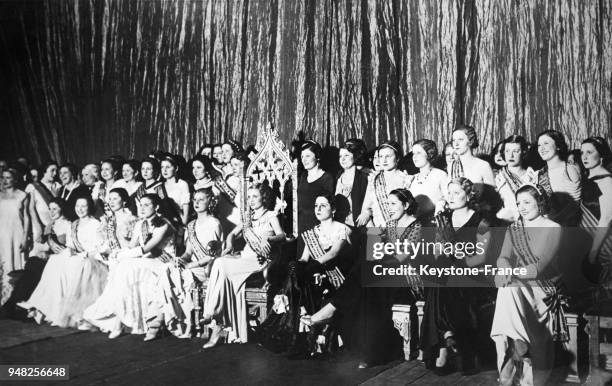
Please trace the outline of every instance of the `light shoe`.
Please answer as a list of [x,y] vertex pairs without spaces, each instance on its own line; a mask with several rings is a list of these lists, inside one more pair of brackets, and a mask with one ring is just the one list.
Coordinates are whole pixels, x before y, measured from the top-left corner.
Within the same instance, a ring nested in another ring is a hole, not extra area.
[[112,331],[111,331],[108,336],[109,339],[115,339],[122,335],[122,329],[117,329]]

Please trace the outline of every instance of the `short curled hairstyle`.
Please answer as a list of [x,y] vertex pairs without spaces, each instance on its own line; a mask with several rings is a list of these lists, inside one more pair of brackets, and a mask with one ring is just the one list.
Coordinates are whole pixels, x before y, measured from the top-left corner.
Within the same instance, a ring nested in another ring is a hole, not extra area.
[[476,210],[478,209],[478,202],[479,196],[478,192],[475,188],[473,183],[470,179],[463,177],[459,177],[451,179],[447,186],[454,184],[459,186],[465,193],[467,198],[467,206],[469,209]]
[[401,201],[405,205],[409,205],[405,212],[409,215],[415,215],[418,209],[418,205],[412,193],[409,190],[402,188],[392,190],[389,194],[393,195]]
[[66,164],[62,164],[59,169],[61,170],[61,169],[65,168],[69,170],[74,180],[75,179],[79,179],[79,170],[75,164],[71,163],[64,163]]
[[438,151],[436,143],[434,141],[427,139],[421,139],[416,141],[413,145],[413,146],[418,145],[424,149],[427,155],[427,160],[430,161],[435,160],[438,155]]
[[207,198],[209,203],[207,208],[209,213],[214,213],[216,210],[218,202],[217,198],[214,194],[212,188],[208,187],[206,188],[201,188],[196,190],[193,194],[193,200],[195,200],[195,196],[199,194],[204,194]]
[[321,145],[316,142],[312,140],[307,140],[302,144],[301,148],[301,152],[308,150],[312,152],[317,160],[318,161],[320,160],[322,149]]
[[256,183],[249,188],[249,190],[257,190],[260,192],[262,199],[262,203],[263,207],[269,209],[271,205],[273,193],[271,188],[270,188],[268,184],[264,183]]
[[470,148],[474,149],[478,147],[479,146],[479,142],[476,133],[475,129],[473,127],[466,125],[460,125],[454,129],[452,133],[459,131],[463,131],[467,137],[469,142]]
[[93,214],[95,210],[94,203],[92,198],[91,195],[87,194],[83,194],[78,196],[75,201],[75,207],[76,209],[76,205],[79,200],[85,200],[87,203],[88,208],[87,213],[88,216],[94,215]]
[[140,174],[140,170],[141,162],[135,159],[129,159],[131,160],[127,160],[122,163],[122,169],[124,165],[129,165],[132,170],[134,171],[135,177]]
[[54,166],[58,167],[58,163],[56,161],[52,160],[47,160],[38,168],[39,178],[42,179],[42,178],[46,173],[49,168],[49,167]]
[[198,162],[202,164],[206,172],[213,179],[222,174],[218,171],[218,170],[214,168],[213,163],[213,161],[209,158],[200,154],[198,154],[190,160],[190,165],[192,169],[195,162]]
[[607,168],[612,161],[612,152],[608,144],[603,137],[595,136],[585,139],[581,144],[592,144],[595,148],[599,155],[602,159],[602,165]]
[[119,195],[124,205],[127,205],[130,197],[126,189],[122,188],[112,188],[109,193],[115,193]]
[[536,200],[538,208],[540,215],[547,215],[550,211],[550,201],[548,196],[546,192],[542,187],[538,185],[527,184],[522,186],[517,190],[515,194],[515,198],[518,199],[518,195],[524,193],[528,193]]
[[360,166],[365,166],[367,163],[366,157],[367,149],[365,143],[362,139],[352,138],[346,141],[339,149],[345,149],[353,155],[355,165]]
[[562,133],[558,131],[554,130],[547,130],[538,134],[536,141],[537,144],[541,136],[547,136],[553,140],[556,146],[558,155],[561,160],[566,161],[568,157],[569,153],[569,149],[564,137]]
[[105,163],[110,165],[113,171],[113,175],[115,178],[118,174],[120,166],[116,160],[112,158],[107,158],[100,163],[101,167]]
[[527,141],[523,136],[517,135],[512,135],[503,141],[502,141],[500,150],[502,159],[506,160],[505,157],[505,151],[506,145],[511,143],[520,145],[521,154],[520,158],[521,162],[521,166],[524,163],[529,149],[529,145]]
[[244,150],[241,144],[238,142],[234,140],[229,139],[222,144],[230,146],[234,154],[241,152],[245,151]]
[[148,194],[144,194],[140,199],[140,201],[141,201],[146,198],[147,199],[153,204],[154,208],[155,208],[159,207],[161,203],[161,199],[160,198],[157,194],[153,193],[146,193]]
[[384,148],[388,148],[394,151],[396,158],[398,162],[402,159],[403,155],[403,153],[401,145],[396,141],[386,141],[384,142],[378,146],[377,151],[378,152]]
[[[152,166],[153,172],[153,176],[156,180],[158,178],[161,172],[161,168],[160,163],[156,158],[152,157],[145,157],[141,162],[141,168],[144,163],[148,163]],[[142,175],[142,171],[140,174]]]
[[326,199],[330,205],[330,206],[333,212],[336,208],[336,201],[335,196],[328,191],[326,190],[322,190],[317,193],[315,197],[315,202],[317,198],[322,197]]
[[54,204],[58,206],[60,210],[61,215],[65,214],[64,213],[65,207],[66,202],[61,198],[59,197],[53,197],[49,202],[47,206],[51,205],[49,204]]

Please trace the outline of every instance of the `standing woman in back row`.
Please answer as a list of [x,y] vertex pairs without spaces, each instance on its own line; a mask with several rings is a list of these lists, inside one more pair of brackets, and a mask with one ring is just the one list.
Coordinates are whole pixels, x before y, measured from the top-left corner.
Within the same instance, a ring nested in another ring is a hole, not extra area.
[[368,174],[357,166],[363,166],[365,155],[367,150],[362,140],[358,139],[350,139],[339,149],[339,162],[342,169],[339,174],[336,185],[336,209],[340,216],[338,220],[343,222],[347,225],[354,226],[357,222],[358,217],[361,211],[368,183]]
[[452,142],[454,151],[452,163],[448,165],[448,174],[450,179],[465,177],[475,184],[483,184],[495,186],[494,173],[489,163],[475,156],[473,152],[479,145],[478,139],[474,128],[469,126],[461,125],[452,132]]
[[169,154],[161,160],[161,173],[165,180],[164,185],[165,190],[168,196],[172,201],[172,218],[168,219],[176,225],[186,225],[188,220],[190,196],[189,185],[184,180],[180,179],[177,174],[178,170],[178,163],[175,157]]

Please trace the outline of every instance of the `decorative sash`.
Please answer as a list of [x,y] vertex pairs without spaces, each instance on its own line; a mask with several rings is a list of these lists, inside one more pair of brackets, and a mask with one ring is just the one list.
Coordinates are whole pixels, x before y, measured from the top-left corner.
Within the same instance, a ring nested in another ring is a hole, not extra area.
[[386,186],[386,182],[384,176],[384,172],[380,172],[374,179],[374,189],[377,201],[380,208],[385,222],[391,221],[390,209],[387,200],[388,196],[388,192]]
[[59,238],[55,232],[51,226],[51,228],[50,233],[47,234],[46,241],[49,246],[53,251],[54,248],[60,248],[62,249],[66,247],[65,243],[60,242]]
[[258,261],[260,265],[264,265],[270,260],[270,256],[264,252],[261,246],[262,239],[255,233],[252,227],[245,227],[243,230],[243,236],[245,240],[250,247],[257,255]]
[[53,194],[45,185],[40,182],[34,182],[32,184],[35,189],[40,195],[46,204],[48,205],[55,196]]
[[158,196],[163,199],[167,197],[167,196],[163,182],[157,180],[150,185],[146,187],[144,182],[140,185],[134,194],[137,200],[140,200],[149,191],[153,189]]
[[77,230],[78,232],[78,227],[80,223],[80,219],[76,219],[71,225],[71,230],[73,243],[75,247],[76,253],[80,253],[85,251],[84,248],[78,239]]
[[[543,300],[548,307],[551,317],[551,331],[553,340],[564,342],[569,340],[569,332],[564,313],[564,308],[567,304],[567,299],[561,293],[556,283],[552,280],[535,280],[536,284],[545,292],[546,296]],[[517,255],[517,267],[523,267],[529,265],[539,263],[539,258],[534,255],[529,244],[528,236],[525,230],[522,218],[510,225],[510,233],[512,242]]]
[[513,193],[517,193],[515,192],[523,185],[523,181],[517,176],[514,173],[510,172],[507,166],[505,166],[499,172],[502,177],[508,185]]
[[[155,248],[149,253],[157,259],[164,263],[168,263],[174,261],[174,257],[163,249]],[[141,227],[141,235],[142,247],[151,239],[152,235],[152,231],[150,228],[147,220],[143,220]],[[167,224],[167,220],[162,218],[162,221]]]
[[237,192],[231,188],[225,179],[220,176],[218,176],[214,178],[214,182],[215,186],[216,187],[229,198],[232,203],[234,202]]
[[[397,220],[393,220],[386,223],[386,232],[387,242],[395,242],[399,240],[404,240],[415,241],[417,234],[413,234],[413,232],[418,230],[421,228],[421,224],[417,221],[412,222],[410,225],[405,228],[401,235],[398,233]],[[408,284],[415,292],[419,293],[423,283],[420,276],[418,275],[407,275],[406,277]]]
[[538,175],[538,185],[540,185],[549,196],[553,193],[548,172],[547,166],[544,166],[543,168],[539,170]]
[[118,239],[116,234],[117,228],[117,219],[115,214],[112,211],[111,214],[107,214],[104,216],[106,221],[105,232],[106,239],[107,239],[110,250],[120,250],[121,246]]
[[315,227],[310,229],[303,232],[302,237],[312,256],[317,261],[325,255],[325,250],[320,246],[319,239],[315,230],[320,227],[318,225]]
[[463,177],[465,176],[464,169],[461,161],[459,155],[455,154],[453,156],[453,160],[451,166],[451,179]]
[[193,253],[197,256],[198,260],[207,257],[218,257],[220,253],[219,242],[213,241],[209,242],[208,246],[204,246],[199,240],[195,231],[195,221],[193,221],[188,224],[187,229],[187,233],[188,241],[193,249]]

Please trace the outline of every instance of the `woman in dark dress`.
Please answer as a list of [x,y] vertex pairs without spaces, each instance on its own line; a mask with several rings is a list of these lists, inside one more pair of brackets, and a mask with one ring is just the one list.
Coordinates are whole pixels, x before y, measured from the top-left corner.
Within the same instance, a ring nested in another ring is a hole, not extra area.
[[328,173],[321,169],[319,163],[322,150],[320,145],[313,141],[307,141],[302,145],[301,152],[301,160],[306,172],[299,178],[297,191],[298,197],[298,231],[300,234],[318,224],[314,211],[316,197],[320,192],[325,191],[330,193],[334,193],[334,178]]
[[[381,282],[364,282],[363,272],[370,271],[369,262],[359,260],[353,266],[346,279],[328,303],[311,316],[306,315],[301,319],[304,324],[311,326],[323,325],[341,315],[345,318],[351,318],[355,328],[362,333],[357,342],[351,342],[350,347],[358,347],[360,358],[359,368],[365,368],[400,358],[402,354],[402,341],[393,325],[391,308],[399,295],[403,295],[402,303],[414,303],[418,296],[420,278],[412,276],[383,277]],[[391,213],[391,218],[382,235],[383,241],[390,242],[401,241],[416,242],[422,240],[422,228],[415,216],[417,205],[415,199],[407,189],[395,189],[389,193],[388,205]],[[381,260],[374,262],[393,267],[410,260],[412,256],[396,254],[386,256]],[[341,333],[343,339],[349,336]],[[395,280],[391,284],[388,280]]]
[[[474,356],[474,349],[478,342],[479,317],[477,309],[487,301],[487,296],[492,295],[483,288],[466,288],[472,284],[466,282],[460,283],[461,277],[451,276],[437,280],[439,285],[426,288],[424,316],[421,331],[421,347],[426,366],[440,373],[446,373],[453,368],[452,358],[461,353],[461,360],[457,364],[465,373],[475,369]],[[439,232],[437,241],[444,243],[480,243],[482,249],[475,252],[486,251],[490,237],[488,227],[479,213],[475,209],[476,195],[473,182],[463,177],[452,179],[448,186],[450,212],[445,212],[435,217]],[[433,267],[478,267],[485,263],[486,253],[469,254],[456,250],[454,255],[448,256],[441,254],[430,263]]]
[[368,184],[368,173],[361,168],[364,164],[365,154],[367,150],[362,140],[358,139],[350,139],[343,144],[339,151],[339,162],[342,169],[338,176],[335,189],[337,210],[337,218],[349,226],[353,226],[357,223],[357,219],[360,215]]

